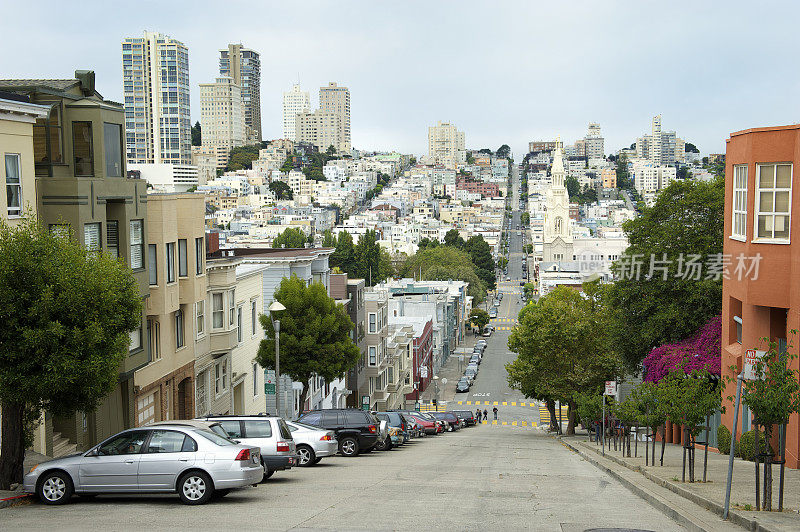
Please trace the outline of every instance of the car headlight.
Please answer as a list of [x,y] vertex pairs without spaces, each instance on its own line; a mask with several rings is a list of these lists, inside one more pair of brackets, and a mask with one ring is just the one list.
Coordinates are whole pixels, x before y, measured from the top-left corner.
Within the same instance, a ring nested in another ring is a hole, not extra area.
[[30,469],[29,473],[31,473],[37,469],[38,465],[37,463],[36,465],[35,465]]

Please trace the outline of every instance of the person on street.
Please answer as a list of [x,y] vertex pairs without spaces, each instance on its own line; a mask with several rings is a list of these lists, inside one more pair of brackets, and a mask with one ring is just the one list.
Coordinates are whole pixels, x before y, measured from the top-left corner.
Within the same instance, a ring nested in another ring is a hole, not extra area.
[[481,417],[482,415],[480,409],[477,409],[476,412],[477,423],[481,423],[482,417]]
[[495,407],[493,408],[494,420],[497,420],[498,418],[498,411],[497,407]]
[[488,410],[484,409],[483,413],[483,417],[484,421],[488,422]]

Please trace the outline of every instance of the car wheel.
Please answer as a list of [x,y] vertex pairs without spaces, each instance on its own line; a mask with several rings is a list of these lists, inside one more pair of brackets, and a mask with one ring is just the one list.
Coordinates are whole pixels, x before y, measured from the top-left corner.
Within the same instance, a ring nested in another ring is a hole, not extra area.
[[267,479],[274,475],[274,470],[269,470],[269,469],[265,471],[264,479]]
[[212,495],[213,500],[214,499],[220,499],[224,497],[229,494],[232,490],[230,489],[221,489],[219,490],[215,490]]
[[358,455],[359,451],[359,446],[357,440],[351,437],[346,437],[341,440],[340,445],[340,451],[343,456],[349,457],[353,457]]
[[58,505],[67,503],[73,494],[73,486],[71,478],[68,474],[60,471],[52,471],[41,477],[38,483],[37,492],[38,497],[44,504],[53,505]]
[[212,482],[210,478],[206,473],[198,471],[193,471],[183,475],[178,483],[178,493],[182,503],[189,505],[197,505],[207,503],[213,494],[214,490]]
[[322,459],[321,457],[317,457],[313,462],[314,465],[318,464]]
[[314,451],[310,447],[305,445],[297,446],[298,461],[298,465],[302,467],[306,467],[314,464],[316,457]]

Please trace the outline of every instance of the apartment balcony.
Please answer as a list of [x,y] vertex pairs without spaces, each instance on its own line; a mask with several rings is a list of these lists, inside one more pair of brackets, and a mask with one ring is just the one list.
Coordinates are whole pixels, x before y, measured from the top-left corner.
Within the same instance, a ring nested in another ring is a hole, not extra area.
[[235,327],[227,330],[214,330],[212,329],[209,335],[209,350],[210,354],[219,354],[231,351],[235,347],[238,345],[238,328]]
[[368,378],[371,377],[378,377],[383,368],[381,365],[376,366],[372,366],[366,365],[363,371],[364,376]]

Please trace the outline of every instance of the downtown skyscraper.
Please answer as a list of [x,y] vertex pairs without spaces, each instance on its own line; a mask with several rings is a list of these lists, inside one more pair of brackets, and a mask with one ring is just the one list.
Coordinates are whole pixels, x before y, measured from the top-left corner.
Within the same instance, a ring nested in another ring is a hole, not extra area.
[[244,119],[246,142],[251,143],[262,141],[262,133],[260,103],[260,91],[261,71],[260,54],[253,50],[246,48],[241,44],[229,44],[227,49],[220,50],[219,65],[219,72],[221,77],[230,77],[236,85],[240,87]]
[[191,164],[191,133],[189,87],[188,48],[181,42],[156,32],[144,32],[143,36],[125,38],[122,43],[123,85],[125,116],[126,155],[128,163],[158,163]]

